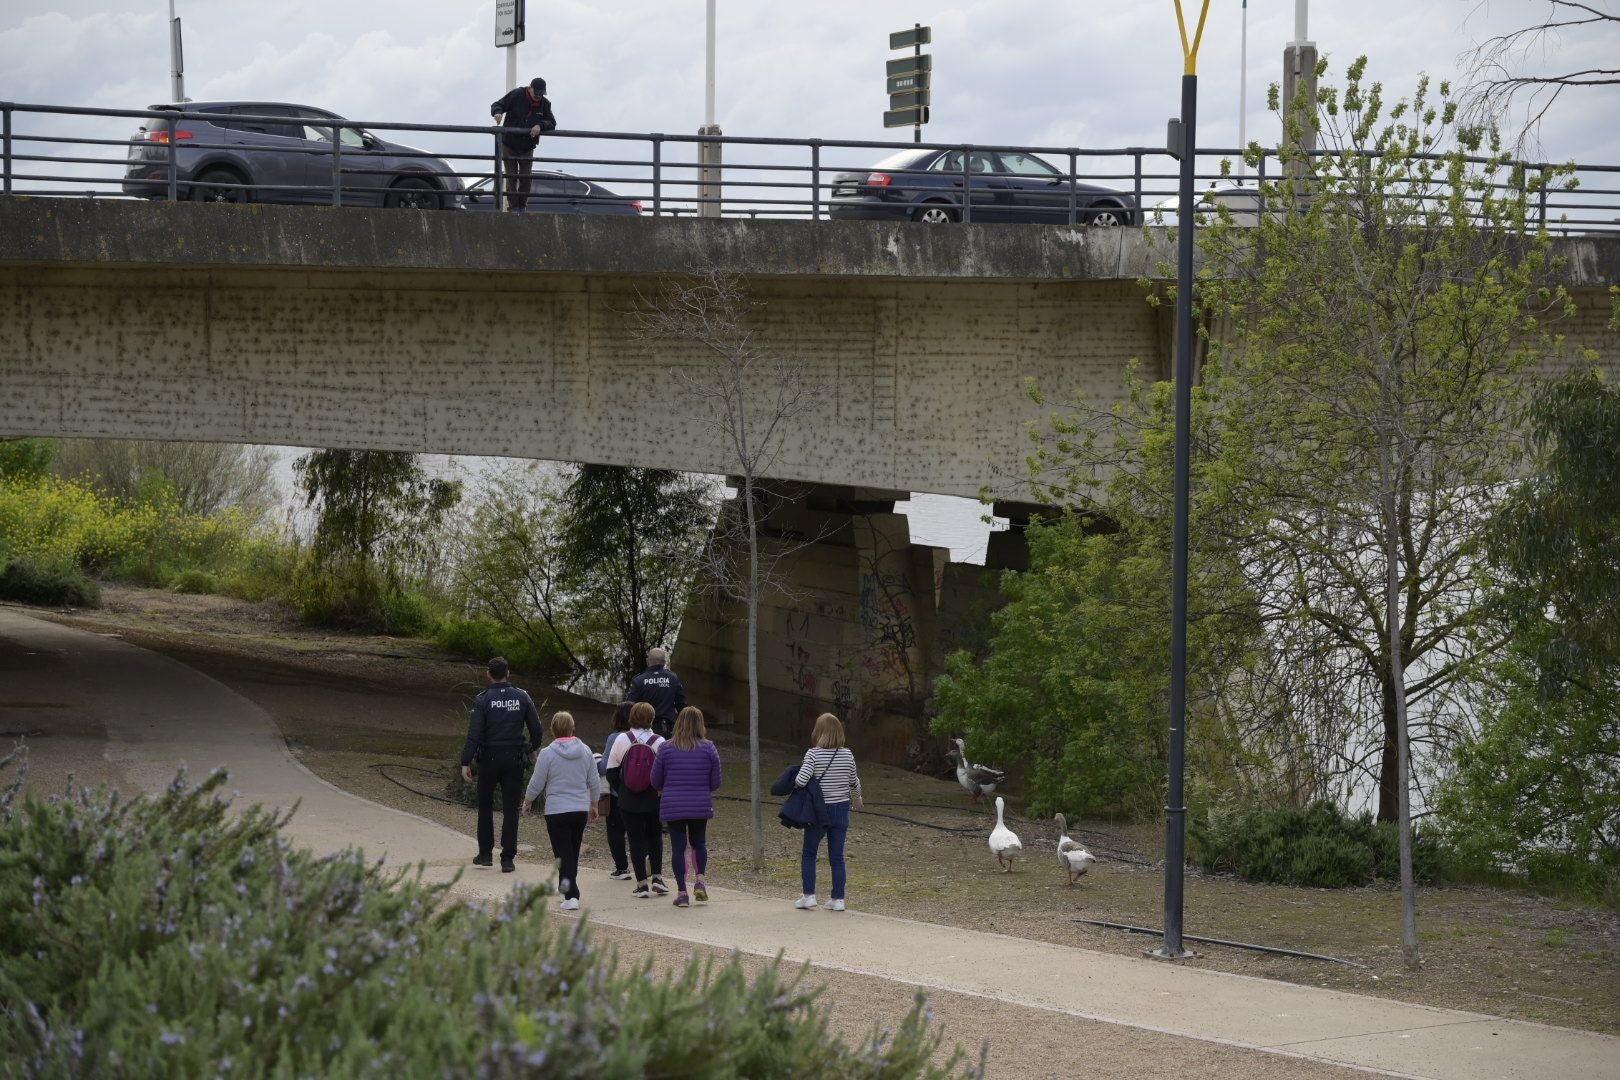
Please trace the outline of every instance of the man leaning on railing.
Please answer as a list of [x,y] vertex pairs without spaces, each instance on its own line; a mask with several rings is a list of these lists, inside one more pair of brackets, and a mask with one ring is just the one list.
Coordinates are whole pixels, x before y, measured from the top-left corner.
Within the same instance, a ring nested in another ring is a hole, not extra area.
[[491,105],[491,113],[498,125],[506,129],[500,137],[506,182],[505,189],[509,208],[518,213],[525,212],[532,176],[534,153],[542,133],[554,130],[557,126],[546,91],[546,81],[536,76],[527,87],[516,88]]

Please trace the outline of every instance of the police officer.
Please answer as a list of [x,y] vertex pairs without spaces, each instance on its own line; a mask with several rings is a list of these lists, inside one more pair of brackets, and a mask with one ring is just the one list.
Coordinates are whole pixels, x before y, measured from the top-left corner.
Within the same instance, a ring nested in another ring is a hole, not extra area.
[[678,676],[667,668],[667,653],[662,647],[653,647],[647,654],[647,669],[633,678],[627,699],[631,702],[646,702],[652,705],[655,711],[654,731],[665,739],[670,737],[676,717],[686,705],[684,688]]
[[501,786],[503,815],[501,871],[514,872],[525,764],[541,747],[542,737],[537,710],[528,693],[508,682],[509,666],[505,657],[494,657],[487,665],[489,687],[476,698],[471,714],[468,735],[461,759],[463,779],[473,782],[472,762],[478,760],[478,853],[473,865],[491,867],[494,841],[493,800],[496,785]]

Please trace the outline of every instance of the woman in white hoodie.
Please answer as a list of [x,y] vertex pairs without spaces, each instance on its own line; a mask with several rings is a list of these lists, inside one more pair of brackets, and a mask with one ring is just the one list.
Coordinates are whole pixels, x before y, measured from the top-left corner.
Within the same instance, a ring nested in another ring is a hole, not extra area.
[[552,850],[560,864],[558,890],[563,897],[562,910],[576,910],[580,907],[577,880],[579,855],[587,823],[596,819],[601,783],[592,753],[585,744],[574,736],[575,722],[570,712],[558,711],[551,719],[552,740],[540,754],[525,794],[524,804],[532,813],[532,804],[543,794],[545,798],[544,813]]

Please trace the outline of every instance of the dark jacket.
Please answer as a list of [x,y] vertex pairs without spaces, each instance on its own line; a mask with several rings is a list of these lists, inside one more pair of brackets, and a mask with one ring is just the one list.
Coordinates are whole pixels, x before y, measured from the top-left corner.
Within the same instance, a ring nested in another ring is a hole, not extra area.
[[543,132],[554,130],[557,126],[548,97],[542,94],[537,101],[530,98],[529,86],[522,86],[515,89],[491,105],[491,116],[503,116],[502,128],[523,130],[504,132],[501,137],[508,149],[524,152],[533,151],[539,141],[528,133],[537,124]]
[[627,699],[633,703],[646,702],[653,706],[657,720],[667,731],[686,704],[684,688],[678,676],[665,665],[654,668],[648,668],[633,678]]
[[714,818],[713,794],[721,785],[721,764],[716,748],[710,740],[702,739],[690,750],[682,750],[672,741],[665,741],[658,751],[652,774],[652,786],[661,792],[660,816],[663,821],[672,821]]
[[522,750],[525,746],[525,730],[530,749],[538,749],[543,739],[537,709],[527,692],[504,681],[491,685],[478,696],[472,709],[468,733],[461,760],[462,765],[470,765],[486,750],[494,748]]

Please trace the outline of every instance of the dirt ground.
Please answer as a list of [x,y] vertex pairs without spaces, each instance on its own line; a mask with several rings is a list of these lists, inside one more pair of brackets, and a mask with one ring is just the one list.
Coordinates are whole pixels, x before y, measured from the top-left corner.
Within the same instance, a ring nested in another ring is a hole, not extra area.
[[[1196,966],[1610,1033],[1620,1033],[1620,916],[1525,894],[1482,888],[1426,888],[1418,896],[1423,970],[1408,974],[1400,961],[1397,892],[1387,887],[1332,891],[1254,885],[1188,871],[1185,928],[1192,934],[1324,954],[1358,966],[1193,943]],[[318,774],[351,792],[472,832],[474,811],[446,797],[465,728],[465,708],[484,682],[481,667],[448,659],[422,643],[311,632],[274,606],[113,587],[107,590],[105,611],[47,616],[161,651],[230,685],[278,719],[295,753]],[[985,843],[994,810],[970,805],[954,780],[865,765],[866,813],[856,815],[849,846],[850,906],[879,913],[1134,956],[1154,946],[1155,938],[1089,925],[1084,918],[1156,928],[1162,916],[1162,868],[1156,860],[1157,828],[1096,821],[1071,823],[1071,831],[1100,859],[1078,888],[1069,889],[1055,858],[1055,824],[1023,819],[1013,799],[1008,823],[1023,839],[1027,858],[1003,876]],[[727,770],[717,817],[710,830],[711,882],[786,899],[798,894],[798,835],[775,822],[773,799],[764,808],[766,871],[750,873],[746,746],[735,732],[712,730]],[[609,727],[610,706],[544,686],[527,685],[538,701],[574,712],[586,741],[599,747]],[[797,747],[766,746],[761,765],[767,781],[802,752]],[[543,822],[527,817],[521,829],[532,859],[545,857]],[[609,866],[604,833],[593,825],[586,864]],[[56,742],[60,753],[93,743],[93,731]]]

